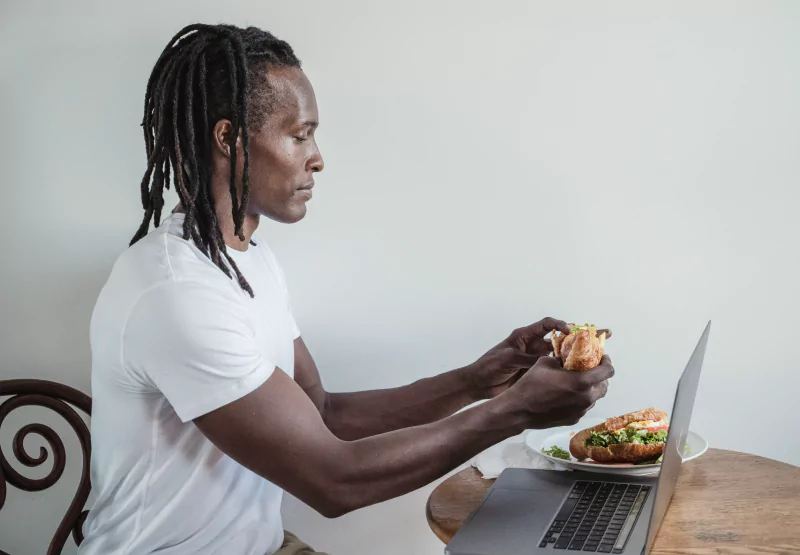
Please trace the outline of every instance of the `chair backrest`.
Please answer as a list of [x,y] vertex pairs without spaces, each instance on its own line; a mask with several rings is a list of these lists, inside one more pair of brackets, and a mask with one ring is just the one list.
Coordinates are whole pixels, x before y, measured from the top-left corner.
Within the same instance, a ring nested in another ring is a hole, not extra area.
[[[0,404],[0,427],[8,414],[22,406],[39,406],[48,408],[57,413],[67,421],[76,433],[82,448],[82,469],[80,482],[75,495],[48,548],[47,555],[60,555],[70,533],[78,546],[83,540],[82,527],[88,513],[83,509],[90,492],[90,459],[91,447],[89,430],[84,420],[74,409],[78,409],[91,416],[91,397],[71,387],[51,381],[28,379],[0,380],[0,398],[10,397]],[[27,467],[41,466],[51,454],[54,458],[53,468],[45,477],[38,479],[27,478],[12,468],[0,445],[0,511],[5,504],[7,485],[29,492],[45,491],[60,479],[66,465],[66,452],[61,437],[51,428],[43,424],[31,423],[20,428],[13,437],[12,447],[16,461]],[[39,456],[32,456],[24,449],[24,439],[31,434],[39,435],[49,444],[50,452],[41,446]]]

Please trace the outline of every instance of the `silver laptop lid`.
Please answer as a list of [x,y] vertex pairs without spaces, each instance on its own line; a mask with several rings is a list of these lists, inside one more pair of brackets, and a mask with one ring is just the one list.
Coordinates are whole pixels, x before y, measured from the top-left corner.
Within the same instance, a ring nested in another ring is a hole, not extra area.
[[691,418],[711,325],[709,321],[678,383],[677,390],[671,416],[669,429],[659,476],[653,510],[649,525],[646,547],[643,553],[649,553],[655,538],[660,528],[664,515],[673,495],[682,462],[684,448]]

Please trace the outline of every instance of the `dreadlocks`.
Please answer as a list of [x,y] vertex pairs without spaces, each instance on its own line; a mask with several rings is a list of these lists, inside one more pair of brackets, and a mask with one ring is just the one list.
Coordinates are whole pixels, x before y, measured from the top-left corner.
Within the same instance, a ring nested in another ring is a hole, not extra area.
[[[243,29],[235,26],[194,24],[184,28],[172,38],[156,62],[147,84],[142,124],[147,158],[147,168],[141,183],[142,204],[145,212],[141,225],[131,241],[131,246],[147,234],[152,220],[158,227],[164,203],[163,191],[170,186],[170,176],[185,212],[183,239],[189,239],[230,278],[235,274],[241,288],[253,296],[252,289],[227,251],[218,222],[211,185],[212,129],[221,118],[231,121],[233,133],[230,139],[230,191],[235,234],[244,241],[243,223],[250,192],[249,174],[248,129],[260,125],[271,108],[270,103],[257,95],[257,90],[267,86],[266,74],[270,66],[300,67],[300,63],[289,44],[254,26]],[[238,199],[236,184],[237,166],[237,140],[241,132],[243,153],[242,194]]]

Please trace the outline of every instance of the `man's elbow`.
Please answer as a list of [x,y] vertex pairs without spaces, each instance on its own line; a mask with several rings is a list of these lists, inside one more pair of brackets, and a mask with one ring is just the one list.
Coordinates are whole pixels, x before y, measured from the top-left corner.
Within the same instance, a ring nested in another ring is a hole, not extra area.
[[350,477],[336,476],[333,471],[324,486],[316,497],[315,502],[311,507],[323,516],[330,519],[338,518],[366,506],[370,501],[362,494],[366,491],[365,485],[351,475]]
[[310,507],[326,518],[338,518],[361,508],[352,496],[340,493],[327,492],[315,500]]
[[319,504],[319,507],[314,507],[317,512],[326,518],[331,519],[335,519],[343,516],[355,510],[355,508],[351,507],[336,500],[332,500]]

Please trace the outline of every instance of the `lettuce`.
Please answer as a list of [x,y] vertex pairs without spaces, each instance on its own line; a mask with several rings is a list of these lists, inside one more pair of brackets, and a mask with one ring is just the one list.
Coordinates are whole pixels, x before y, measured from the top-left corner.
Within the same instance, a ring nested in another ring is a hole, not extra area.
[[649,461],[645,461],[636,463],[633,464],[637,465],[645,465],[660,464],[663,460],[663,453],[658,459]]
[[570,453],[562,449],[557,446],[553,445],[551,449],[547,450],[543,449],[542,453],[549,456],[565,460],[570,460],[571,458]]
[[661,430],[656,432],[640,429],[630,428],[626,428],[616,432],[602,433],[590,432],[590,436],[586,441],[586,447],[593,446],[606,447],[610,445],[631,443],[632,444],[643,444],[647,445],[661,443],[665,443],[667,436],[667,430]]

